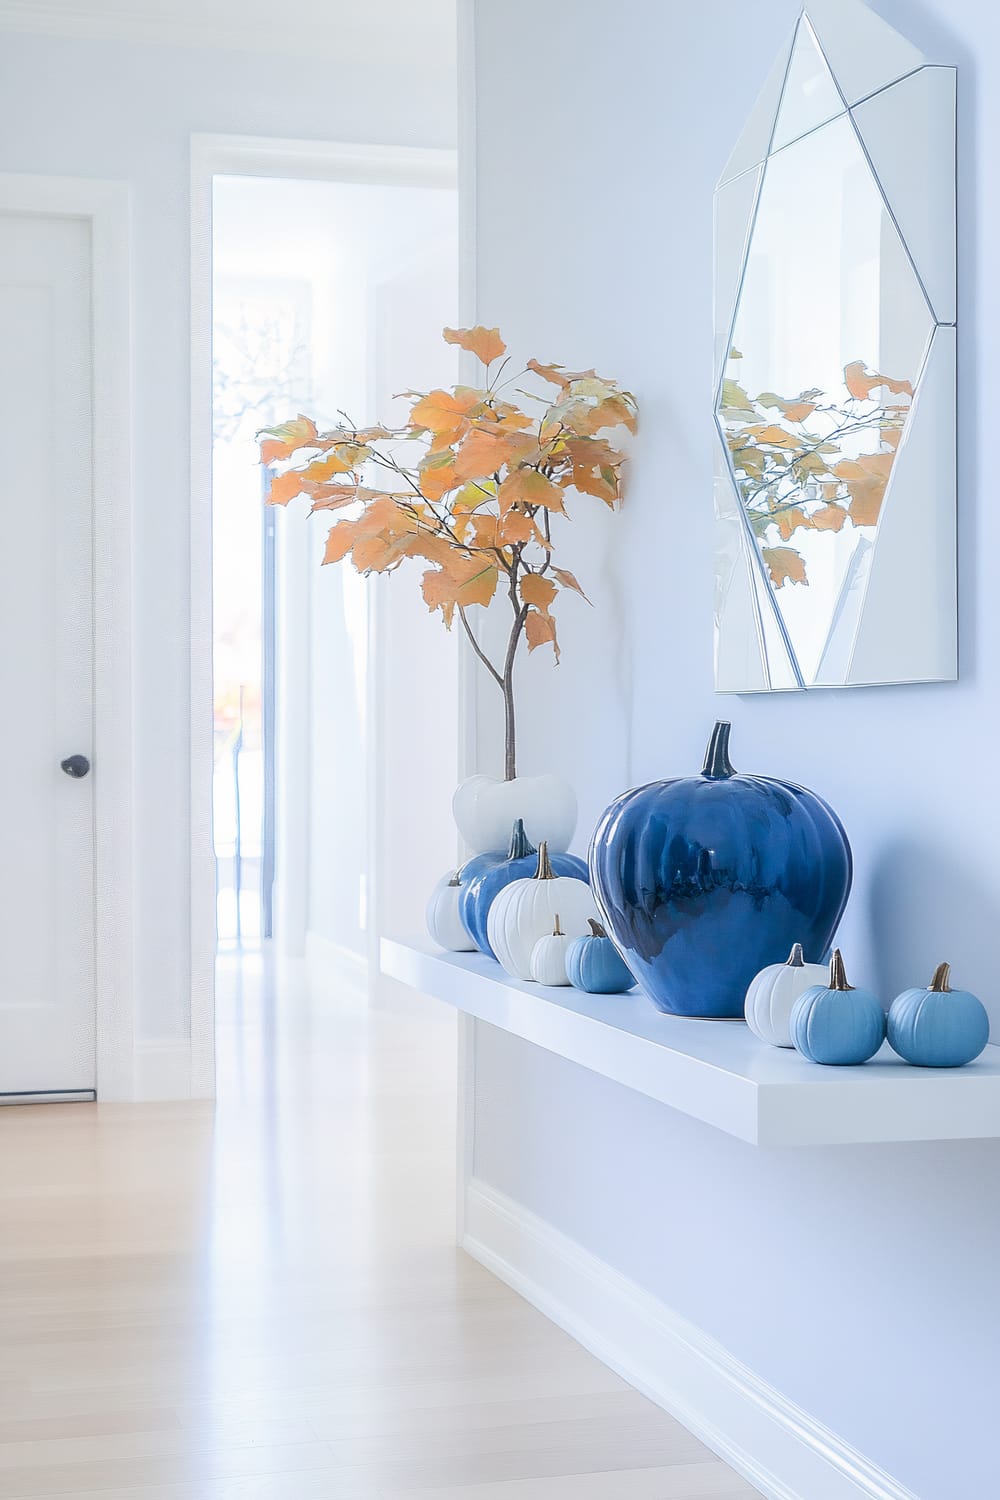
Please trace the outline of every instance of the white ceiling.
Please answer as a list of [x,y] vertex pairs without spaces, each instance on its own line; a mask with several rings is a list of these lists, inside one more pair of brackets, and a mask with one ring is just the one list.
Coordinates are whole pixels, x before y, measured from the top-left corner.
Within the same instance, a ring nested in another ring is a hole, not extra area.
[[0,0],[0,30],[41,34],[261,50],[298,55],[333,54],[343,59],[345,67],[356,67],[379,57],[384,61],[413,63],[434,54],[439,62],[455,56],[456,0]]

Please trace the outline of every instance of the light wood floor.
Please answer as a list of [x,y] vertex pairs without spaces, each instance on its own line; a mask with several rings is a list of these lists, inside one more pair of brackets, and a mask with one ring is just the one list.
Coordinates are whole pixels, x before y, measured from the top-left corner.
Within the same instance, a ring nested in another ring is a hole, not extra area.
[[217,1111],[203,1104],[33,1107],[0,1109],[0,1496],[100,1500],[616,1500],[746,1500],[756,1494],[669,1416],[646,1401],[453,1246],[454,1046],[451,1018],[419,1003],[372,1016],[351,998],[309,989],[294,969],[274,983],[259,959],[225,970],[220,988],[220,1094]]

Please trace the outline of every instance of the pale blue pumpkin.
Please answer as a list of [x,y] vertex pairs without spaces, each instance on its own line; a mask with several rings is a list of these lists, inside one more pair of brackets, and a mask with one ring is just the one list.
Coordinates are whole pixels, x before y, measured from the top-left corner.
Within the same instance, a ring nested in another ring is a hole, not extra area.
[[571,985],[585,992],[595,994],[615,994],[624,992],[634,987],[635,979],[601,924],[590,918],[591,934],[576,938],[570,945],[566,954],[566,971]]
[[[502,889],[518,880],[533,877],[537,866],[537,851],[526,835],[523,822],[520,818],[514,822],[509,850],[478,854],[470,859],[460,872],[459,915],[463,925],[478,949],[487,956],[497,958],[488,939],[488,914],[493,901]],[[554,853],[549,857],[553,873],[558,876],[570,876],[589,883],[588,868],[582,859],[567,853]]]
[[929,987],[908,989],[897,996],[890,1007],[887,1026],[890,1045],[906,1062],[923,1067],[957,1067],[965,1065],[981,1054],[989,1041],[990,1023],[986,1010],[979,999],[972,993],[949,988],[950,965],[940,964]]
[[848,984],[840,951],[835,949],[831,961],[828,986],[817,985],[805,990],[792,1009],[790,1028],[793,1044],[802,1055],[812,1062],[827,1065],[858,1065],[873,1057],[881,1046],[886,1034],[886,1016],[877,998],[869,991],[853,988]]

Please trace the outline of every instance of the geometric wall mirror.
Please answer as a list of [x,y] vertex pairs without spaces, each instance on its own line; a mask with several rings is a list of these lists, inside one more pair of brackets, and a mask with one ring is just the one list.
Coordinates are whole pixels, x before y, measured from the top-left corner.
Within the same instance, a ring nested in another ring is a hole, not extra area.
[[933,65],[859,0],[810,0],[783,48],[719,182],[715,198],[716,689],[749,692],[954,679],[957,674],[955,69]]

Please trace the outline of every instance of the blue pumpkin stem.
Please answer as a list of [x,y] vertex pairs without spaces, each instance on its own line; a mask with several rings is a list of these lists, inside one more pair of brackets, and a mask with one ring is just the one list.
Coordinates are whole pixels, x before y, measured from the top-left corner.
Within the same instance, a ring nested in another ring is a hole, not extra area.
[[536,849],[527,837],[524,826],[523,819],[519,818],[513,824],[511,840],[508,852],[508,859],[512,861],[528,857],[536,853]]
[[731,730],[731,723],[727,721],[719,721],[715,725],[705,758],[702,775],[710,779],[728,779],[737,773],[729,758],[729,742]]
[[608,935],[606,930],[601,923],[592,918],[588,918],[588,922],[591,930],[591,935],[595,938],[602,939],[606,939]]
[[929,990],[933,993],[950,993],[951,989],[950,982],[950,964],[942,963],[936,968]]

